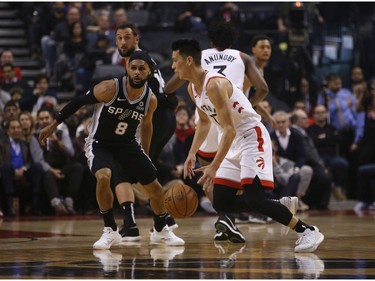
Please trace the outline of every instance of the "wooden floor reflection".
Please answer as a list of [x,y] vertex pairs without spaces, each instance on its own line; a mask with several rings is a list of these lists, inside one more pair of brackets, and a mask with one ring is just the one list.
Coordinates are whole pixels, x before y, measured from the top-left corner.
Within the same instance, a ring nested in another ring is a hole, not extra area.
[[325,240],[314,254],[295,254],[293,250],[297,235],[292,231],[286,236],[279,235],[281,227],[277,222],[266,225],[250,224],[239,226],[248,241],[244,244],[213,243],[215,217],[198,215],[191,218],[178,220],[179,228],[174,232],[186,241],[185,247],[163,247],[150,245],[148,232],[152,224],[151,218],[141,218],[137,220],[142,237],[139,243],[126,243],[107,251],[92,251],[92,245],[101,234],[102,224],[100,217],[53,218],[9,220],[2,220],[0,227],[0,279],[22,279],[26,278],[47,279],[97,279],[110,278],[133,279],[312,279],[316,278],[329,279],[375,279],[375,213],[369,213],[359,216],[350,211],[332,211],[303,214],[304,220],[310,224],[317,225],[325,236]]

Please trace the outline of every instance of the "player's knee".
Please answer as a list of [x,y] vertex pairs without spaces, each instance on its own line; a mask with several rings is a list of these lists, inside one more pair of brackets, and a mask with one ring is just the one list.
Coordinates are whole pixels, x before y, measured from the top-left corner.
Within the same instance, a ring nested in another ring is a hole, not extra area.
[[108,169],[102,169],[98,171],[95,174],[97,181],[98,185],[110,185],[111,175],[111,171]]
[[143,184],[143,186],[148,193],[149,193],[150,197],[156,196],[160,196],[160,195],[162,192],[162,187],[158,181],[156,180],[155,180],[148,184]]
[[252,208],[253,209],[258,210],[262,205],[265,199],[264,191],[262,186],[257,184],[256,180],[254,185],[254,183],[250,185],[244,185],[243,187],[245,200],[248,206]]

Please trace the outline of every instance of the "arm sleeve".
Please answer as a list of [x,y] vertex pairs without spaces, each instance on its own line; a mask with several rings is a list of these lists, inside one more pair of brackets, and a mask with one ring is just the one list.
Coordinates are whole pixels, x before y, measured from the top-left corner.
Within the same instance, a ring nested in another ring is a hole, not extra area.
[[56,118],[57,123],[62,123],[65,119],[73,114],[80,108],[84,105],[93,104],[100,102],[96,99],[96,98],[93,93],[93,89],[89,91],[84,95],[79,96],[75,98],[64,107],[58,114]]
[[169,108],[173,110],[177,107],[178,101],[176,94],[176,93],[165,94],[163,90],[165,83],[159,70],[155,70],[153,74],[154,75],[150,77],[148,81],[149,86],[154,94],[156,95],[158,102],[158,107],[160,104],[160,106]]

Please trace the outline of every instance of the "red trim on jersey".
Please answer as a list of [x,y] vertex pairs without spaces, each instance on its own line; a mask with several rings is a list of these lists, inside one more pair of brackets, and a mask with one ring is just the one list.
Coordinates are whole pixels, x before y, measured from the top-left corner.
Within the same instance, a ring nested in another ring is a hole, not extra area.
[[199,150],[198,150],[197,154],[200,156],[207,158],[214,158],[216,154],[216,152],[206,152]]
[[[273,190],[274,186],[274,182],[272,181],[264,180],[260,180],[262,186],[265,187],[272,188]],[[253,184],[254,178],[246,178],[241,180],[241,184],[242,186],[248,184],[246,185],[250,185]]]
[[258,147],[258,151],[263,152],[264,152],[264,146],[263,148],[264,140],[262,134],[262,132],[260,127],[256,126],[255,129],[255,130],[257,134]]
[[235,182],[231,180],[220,178],[216,178],[215,177],[214,184],[218,184],[230,187],[236,189],[242,189],[241,183],[237,182]]

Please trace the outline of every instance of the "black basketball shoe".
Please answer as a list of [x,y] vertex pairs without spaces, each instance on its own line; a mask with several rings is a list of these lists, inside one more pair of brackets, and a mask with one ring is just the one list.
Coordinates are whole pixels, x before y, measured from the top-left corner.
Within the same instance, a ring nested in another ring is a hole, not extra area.
[[121,239],[122,242],[125,242],[138,241],[142,238],[141,237],[139,233],[139,230],[136,225],[132,227],[127,229],[123,226],[122,225],[119,231],[119,232],[122,238]]
[[222,232],[227,235],[228,238],[230,242],[235,243],[243,243],[245,242],[245,238],[243,235],[235,225],[234,223],[234,219],[232,219],[226,215],[224,215],[219,217],[215,224],[215,229],[216,227],[217,232]]

